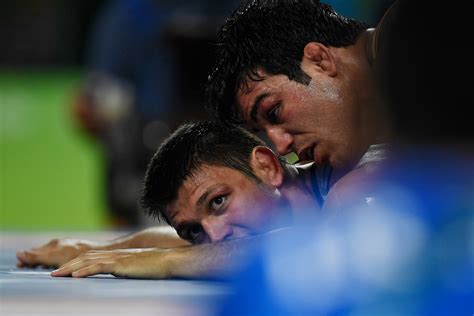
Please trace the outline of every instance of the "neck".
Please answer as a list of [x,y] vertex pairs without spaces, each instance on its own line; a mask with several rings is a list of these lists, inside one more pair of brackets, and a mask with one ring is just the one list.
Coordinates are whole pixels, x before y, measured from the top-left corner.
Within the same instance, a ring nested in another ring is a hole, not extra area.
[[303,165],[286,165],[285,180],[280,190],[283,197],[287,200],[291,207],[294,217],[298,218],[316,215],[320,209],[314,193],[310,178],[312,176],[311,172],[314,167],[314,163],[310,163]]

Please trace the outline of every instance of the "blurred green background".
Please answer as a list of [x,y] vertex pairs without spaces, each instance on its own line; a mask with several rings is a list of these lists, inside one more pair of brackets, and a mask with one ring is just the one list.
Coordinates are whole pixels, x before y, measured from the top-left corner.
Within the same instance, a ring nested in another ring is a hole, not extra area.
[[0,71],[0,229],[67,229],[90,230],[103,228],[105,224],[105,208],[102,190],[101,154],[99,146],[75,127],[71,111],[73,94],[81,79],[81,71],[67,70],[26,70],[22,71]]

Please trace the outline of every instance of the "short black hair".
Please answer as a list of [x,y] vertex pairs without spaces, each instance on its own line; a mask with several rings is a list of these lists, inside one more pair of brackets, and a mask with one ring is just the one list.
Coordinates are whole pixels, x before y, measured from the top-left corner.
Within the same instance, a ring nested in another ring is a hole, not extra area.
[[259,179],[253,172],[250,165],[250,156],[255,146],[266,146],[263,141],[242,128],[235,126],[223,126],[219,123],[211,121],[202,121],[183,124],[164,141],[152,158],[148,166],[145,177],[142,195],[140,203],[144,210],[150,215],[170,223],[166,213],[167,206],[177,198],[178,190],[186,179],[204,165],[225,166],[241,172],[258,183]]
[[369,27],[366,23],[341,16],[328,5],[316,0],[254,0],[245,2],[228,18],[218,33],[217,42],[217,63],[209,76],[206,89],[207,101],[207,109],[212,117],[225,123],[242,124],[242,117],[235,98],[236,93],[245,83],[247,79],[257,81],[262,79],[257,72],[261,68],[270,75],[284,74],[290,79],[307,85],[311,79],[300,67],[305,45],[310,42],[318,42],[331,47],[342,47],[353,45],[361,33]]

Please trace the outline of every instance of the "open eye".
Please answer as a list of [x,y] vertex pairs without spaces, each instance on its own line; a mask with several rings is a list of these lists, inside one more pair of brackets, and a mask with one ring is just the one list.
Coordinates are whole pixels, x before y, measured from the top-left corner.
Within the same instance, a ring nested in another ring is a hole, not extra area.
[[227,196],[222,195],[212,199],[210,205],[213,210],[219,210],[224,206],[227,199]]

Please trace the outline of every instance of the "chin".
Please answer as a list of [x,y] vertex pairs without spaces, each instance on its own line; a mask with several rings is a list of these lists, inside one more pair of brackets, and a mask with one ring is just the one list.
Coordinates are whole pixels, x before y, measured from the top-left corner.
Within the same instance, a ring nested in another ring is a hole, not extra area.
[[333,156],[332,156],[323,161],[323,163],[328,163],[331,167],[335,169],[339,169],[343,167],[344,164],[338,159]]
[[335,158],[332,158],[328,160],[331,167],[336,170],[341,170],[341,171],[349,169],[352,169],[352,165],[349,162]]
[[354,153],[349,151],[350,152],[342,152],[338,154],[334,154],[328,157],[327,160],[331,166],[335,169],[342,170],[352,169],[357,164],[359,160],[362,156],[358,158],[354,157]]

